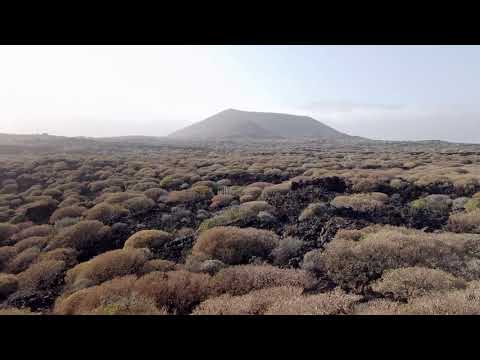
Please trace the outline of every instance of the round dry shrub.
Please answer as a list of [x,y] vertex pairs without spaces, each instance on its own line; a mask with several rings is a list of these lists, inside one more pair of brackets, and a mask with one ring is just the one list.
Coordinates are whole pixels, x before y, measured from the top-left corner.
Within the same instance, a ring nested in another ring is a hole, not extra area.
[[268,308],[277,302],[282,301],[300,296],[304,289],[300,287],[293,287],[285,286],[283,287],[274,287],[265,289],[255,290],[247,294],[239,296],[233,296],[229,294],[224,294],[217,297],[210,298],[204,301],[194,309],[192,315],[264,315]]
[[13,194],[17,193],[18,189],[18,185],[15,183],[10,183],[12,184],[7,184],[3,186],[0,190],[0,194]]
[[457,233],[473,233],[480,234],[480,209],[470,212],[453,214],[449,217],[447,226],[448,230]]
[[355,315],[400,315],[400,308],[401,304],[397,302],[392,301],[383,299],[375,299],[365,303],[361,303],[356,305],[353,313]]
[[53,198],[58,200],[62,198],[63,196],[63,192],[57,189],[47,189],[43,191],[42,195],[49,196]]
[[6,274],[0,273],[0,300],[7,298],[9,295],[17,291],[18,287],[18,280],[16,276],[11,274]]
[[127,208],[130,213],[130,214],[135,215],[133,216],[140,215],[146,213],[152,209],[155,205],[155,202],[149,198],[145,196],[139,196],[130,199],[124,202],[123,205]]
[[244,203],[239,206],[233,206],[225,209],[215,216],[205,220],[201,223],[198,229],[202,232],[215,227],[231,225],[240,221],[244,223],[254,219],[256,217],[262,212],[267,212],[270,214],[275,214],[276,210],[273,206],[263,201],[253,201]]
[[272,251],[273,263],[278,266],[288,265],[290,259],[301,255],[301,251],[304,245],[303,241],[297,238],[292,237],[288,237],[280,240],[278,246]]
[[278,301],[272,304],[265,313],[267,315],[351,315],[354,310],[355,305],[361,298],[360,296],[352,294],[348,294],[339,289],[332,291],[314,295],[293,297]]
[[65,218],[64,218],[55,222],[54,227],[56,232],[58,232],[64,229],[72,226],[82,221],[82,218],[78,217],[79,218],[73,218],[67,217]]
[[471,212],[475,211],[480,210],[480,198],[474,197],[465,203],[465,211],[467,212]]
[[406,304],[400,306],[398,310],[399,314],[414,315],[480,315],[480,289],[478,281],[476,281],[469,284],[467,288],[463,290],[455,290],[447,292],[433,293],[418,297],[413,299]]
[[38,262],[45,261],[49,261],[53,260],[62,261],[65,263],[67,268],[70,268],[77,264],[77,259],[78,253],[75,249],[71,248],[59,248],[45,252],[40,253],[38,257]]
[[164,315],[168,314],[165,308],[157,309],[154,298],[146,297],[139,294],[135,289],[136,276],[130,275],[124,277],[116,278],[110,281],[105,282],[99,285],[80,290],[68,296],[62,296],[57,300],[54,307],[54,314],[67,315]]
[[76,249],[79,253],[79,260],[87,259],[95,255],[104,251],[112,246],[111,235],[111,231],[110,227],[105,225],[101,222],[94,220],[86,220],[64,229],[57,234],[47,246],[45,250],[49,251],[58,248],[71,248]]
[[257,200],[260,196],[263,190],[262,188],[258,187],[250,187],[244,188],[240,197],[240,203],[248,202]]
[[6,265],[17,253],[17,249],[13,246],[2,246],[4,247],[0,247],[0,270],[4,269]]
[[34,237],[49,237],[53,232],[53,227],[50,225],[45,224],[43,225],[36,225],[25,228],[18,233],[13,236],[13,240],[17,242],[24,239]]
[[19,274],[18,275],[19,289],[24,290],[50,290],[61,284],[63,280],[63,275],[66,267],[64,261],[52,260],[44,261],[38,262],[32,265],[27,269]]
[[190,189],[176,191],[172,191],[168,193],[166,200],[167,203],[180,204],[192,204],[200,201],[209,200],[213,195],[213,193],[209,187],[201,185]]
[[288,193],[291,189],[291,182],[288,181],[283,183],[266,187],[265,186],[261,194],[261,199],[266,199],[271,196],[277,194],[284,194]]
[[372,281],[377,280],[385,270],[415,266],[439,269],[466,279],[475,279],[480,278],[479,260],[477,256],[480,250],[480,239],[479,235],[443,233],[427,233],[416,230],[386,226],[365,228],[360,240],[354,241],[337,237],[326,246],[325,250],[314,250],[304,255],[303,268],[313,272],[325,274],[332,280],[343,288],[355,290],[361,290]]
[[127,296],[112,300],[113,299],[107,299],[97,308],[90,312],[91,315],[169,315],[168,311],[164,308],[158,309],[155,304],[155,300],[147,297],[143,297],[135,293],[131,293]]
[[167,308],[170,312],[174,312],[180,314],[189,314],[193,308],[210,295],[210,289],[209,285],[210,275],[193,273],[182,270],[168,272],[152,272],[143,276],[136,281],[135,286],[135,290],[141,295],[155,299],[157,308]]
[[120,219],[128,214],[128,210],[125,209],[120,206],[116,205],[112,205],[107,203],[99,203],[85,212],[85,218],[89,220],[96,220],[100,221],[104,223],[113,223]]
[[138,273],[142,268],[149,257],[149,253],[144,249],[132,249],[126,250],[120,249],[106,252],[95,257],[88,261],[80,263],[68,271],[65,278],[66,287],[68,291],[74,291],[83,288],[99,284],[105,281],[118,277]]
[[192,254],[202,253],[208,255],[212,258],[217,259],[227,264],[235,265],[236,264],[248,263],[252,257],[266,258],[277,245],[279,241],[278,237],[274,232],[252,228],[224,227],[215,227],[202,233],[194,245],[192,250]]
[[27,238],[17,242],[14,246],[17,250],[18,254],[19,253],[31,247],[39,247],[37,248],[42,249],[47,245],[49,238],[47,237],[40,237],[36,236],[38,237],[33,237]]
[[225,293],[233,295],[242,295],[254,290],[262,289],[272,287],[289,286],[305,288],[311,287],[314,281],[313,277],[305,271],[296,269],[281,269],[277,267],[269,265],[240,265],[222,269],[216,274],[212,278],[211,284],[213,292],[218,295]]
[[464,288],[467,286],[465,281],[441,270],[418,267],[409,267],[405,268],[395,269],[385,271],[381,278],[372,285],[372,289],[386,297],[390,297],[395,300],[400,301],[404,301],[416,297],[421,296],[434,291],[445,291]]
[[99,203],[104,202],[110,204],[114,204],[121,205],[128,200],[134,198],[141,196],[142,196],[141,193],[123,192],[118,192],[114,193],[110,193],[99,196],[95,199],[95,203]]
[[389,199],[387,195],[383,193],[373,192],[371,193],[363,193],[348,195],[337,196],[332,200],[331,204],[338,208],[348,208],[360,212],[367,212],[376,210],[384,208]]
[[141,182],[136,184],[130,189],[133,191],[143,192],[149,189],[156,188],[160,185],[159,184],[155,182]]
[[145,196],[156,202],[162,196],[164,196],[168,194],[168,193],[166,190],[156,187],[146,190],[144,193]]
[[9,241],[12,235],[14,235],[18,230],[17,226],[12,224],[6,223],[0,223],[0,246],[9,244]]
[[31,247],[19,253],[11,259],[6,265],[4,269],[5,272],[10,273],[17,274],[27,269],[37,258],[40,253],[40,249],[37,247]]
[[7,308],[0,308],[0,316],[4,315],[8,316],[12,316],[19,315],[17,316],[34,315],[41,315],[40,313],[36,313],[31,311],[30,309],[24,308],[21,309],[13,307],[9,307]]
[[142,230],[137,232],[128,238],[124,245],[124,249],[144,248],[148,248],[153,250],[161,248],[164,244],[174,239],[170,233],[160,230]]
[[303,221],[314,217],[320,215],[325,212],[327,208],[327,204],[326,204],[322,202],[320,203],[312,203],[308,205],[308,207],[303,210],[299,217],[299,221]]
[[231,203],[235,198],[234,196],[230,195],[216,194],[211,200],[210,208],[213,209],[219,209],[230,205]]
[[86,210],[86,208],[80,206],[74,205],[70,206],[68,206],[59,208],[56,210],[54,212],[50,217],[49,223],[53,224],[62,219],[67,218],[74,218],[81,217]]
[[60,208],[72,206],[79,206],[79,202],[80,204],[82,201],[82,199],[78,196],[72,195],[62,200],[64,201],[60,202],[59,207]]
[[156,271],[165,272],[177,270],[179,270],[179,266],[174,262],[168,260],[158,259],[153,259],[153,260],[146,261],[141,270],[141,274],[145,274]]

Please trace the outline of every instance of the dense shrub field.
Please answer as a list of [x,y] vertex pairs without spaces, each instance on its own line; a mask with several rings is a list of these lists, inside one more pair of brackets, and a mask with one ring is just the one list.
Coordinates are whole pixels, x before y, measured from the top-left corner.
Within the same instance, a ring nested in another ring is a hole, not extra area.
[[15,156],[0,156],[0,314],[193,315],[231,314],[258,315],[293,314],[333,315],[346,314],[480,314],[480,147],[437,143],[324,144],[306,142],[302,143],[213,144],[165,146],[134,145],[79,151],[26,152]]

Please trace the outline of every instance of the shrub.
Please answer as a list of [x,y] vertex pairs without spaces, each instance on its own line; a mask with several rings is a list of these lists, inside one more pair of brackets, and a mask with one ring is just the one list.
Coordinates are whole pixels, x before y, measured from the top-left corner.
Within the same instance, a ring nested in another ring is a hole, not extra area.
[[94,255],[102,252],[111,247],[111,238],[110,240],[111,228],[96,220],[86,220],[78,223],[73,226],[66,228],[59,232],[47,246],[46,251],[58,248],[62,248],[67,247],[76,249],[79,253],[79,260],[87,259]]
[[144,195],[154,201],[158,201],[158,199],[162,196],[166,195],[169,193],[165,190],[160,188],[155,187],[149,189],[144,192]]
[[467,213],[459,213],[450,215],[447,226],[448,230],[457,233],[475,233],[480,234],[480,209]]
[[172,191],[168,193],[166,201],[167,203],[171,203],[178,204],[178,203],[185,204],[190,204],[210,199],[213,195],[213,194],[209,187],[205,186],[198,186],[193,188],[184,190],[176,191]]
[[308,288],[313,285],[313,278],[306,272],[302,270],[292,269],[282,269],[269,265],[239,265],[220,270],[216,275],[212,277],[212,288],[214,293],[219,295],[225,293],[232,295],[242,295],[254,290],[262,289],[272,287],[291,286],[295,287]]
[[80,290],[68,296],[63,296],[57,299],[54,308],[54,313],[64,315],[90,315],[94,314],[111,315],[141,315],[139,314],[150,315],[162,314],[166,313],[156,308],[154,299],[141,296],[136,292],[134,288],[136,276],[131,275],[113,279],[99,285]]
[[54,227],[56,232],[58,232],[65,228],[70,227],[78,223],[83,219],[79,218],[81,217],[75,218],[66,217],[62,219],[57,221],[56,220]]
[[367,302],[356,305],[353,314],[356,315],[401,315],[400,310],[401,304],[390,300],[382,299],[376,299]]
[[47,224],[43,225],[36,225],[29,227],[26,228],[22,230],[18,233],[14,235],[13,240],[18,242],[19,241],[27,238],[36,237],[49,237],[53,232],[53,227],[50,225],[45,225]]
[[398,312],[402,314],[415,315],[480,315],[480,294],[478,282],[472,282],[465,290],[456,290],[444,293],[433,293],[413,299],[408,303],[399,307]]
[[194,307],[207,298],[210,293],[209,282],[211,276],[204,274],[197,274],[182,270],[168,272],[153,272],[145,275],[137,280],[135,284],[135,290],[143,296],[155,299],[157,308],[166,308],[171,312],[176,312],[180,314],[188,314]]
[[17,254],[17,250],[15,247],[11,246],[2,246],[4,247],[0,247],[0,270],[4,269],[4,268],[9,261]]
[[280,240],[278,246],[272,251],[273,263],[276,265],[288,265],[289,260],[300,255],[302,249],[304,245],[303,241],[297,238],[292,237],[288,237]]
[[264,188],[261,195],[261,199],[266,199],[271,196],[275,194],[283,194],[288,193],[291,189],[291,182],[285,182],[280,184],[269,186]]
[[100,196],[95,199],[95,202],[98,203],[104,202],[110,204],[115,205],[113,204],[120,205],[126,202],[126,201],[140,196],[140,194],[138,193],[124,192],[117,192],[115,193],[111,193]]
[[371,193],[362,193],[350,195],[346,195],[338,196],[333,199],[331,203],[334,206],[338,208],[348,208],[360,212],[367,212],[374,211],[378,209],[383,209],[388,201],[388,195],[382,193],[375,192]]
[[136,191],[143,192],[149,189],[155,188],[159,186],[156,182],[148,181],[147,182],[143,182],[135,184],[132,188],[132,191]]
[[10,308],[0,308],[0,316],[4,315],[9,316],[20,315],[18,316],[33,315],[40,315],[40,313],[35,313],[33,312],[29,309],[23,308],[21,309],[13,307],[8,307]]
[[130,213],[135,216],[140,215],[146,213],[152,209],[155,205],[155,202],[149,198],[145,196],[137,196],[139,197],[135,197],[128,200],[123,203]]
[[19,288],[22,290],[50,290],[56,286],[61,284],[65,268],[65,264],[63,261],[53,260],[43,261],[34,264],[24,271],[18,274]]
[[68,206],[60,208],[54,211],[54,212],[50,217],[49,223],[53,224],[62,219],[67,218],[74,218],[81,217],[83,213],[87,210],[83,207],[75,205],[71,206]]
[[4,223],[0,223],[0,246],[2,245],[6,245],[11,236],[15,234],[18,230],[17,226],[16,226],[12,224]]
[[466,288],[466,283],[464,280],[457,278],[452,275],[441,270],[418,267],[407,267],[398,269],[386,270],[378,281],[371,286],[373,290],[385,296],[391,297],[395,300],[404,301],[416,297],[421,296],[434,291],[446,291],[454,289]]
[[217,259],[227,264],[239,264],[248,262],[253,257],[266,258],[279,242],[278,237],[275,233],[265,230],[261,230],[253,228],[223,227],[217,227],[203,232],[193,246],[192,253],[202,253],[208,255],[212,258]]
[[250,187],[250,186],[244,189],[243,188],[242,194],[240,197],[240,202],[242,203],[252,201],[254,201],[258,199],[262,193],[263,189],[260,187]]
[[267,310],[276,302],[284,301],[288,299],[300,296],[303,291],[302,287],[293,287],[286,286],[282,287],[273,287],[264,289],[256,290],[244,295],[238,296],[233,296],[229,294],[224,294],[217,297],[207,299],[194,309],[192,315],[264,315]]
[[244,203],[239,206],[229,208],[224,210],[219,214],[209,219],[204,220],[199,227],[200,232],[210,229],[214,227],[230,225],[239,221],[246,222],[254,219],[260,212],[265,211],[272,213],[276,212],[275,208],[269,204],[263,201],[253,201]]
[[106,203],[99,203],[93,207],[88,210],[85,215],[86,219],[91,220],[96,220],[100,221],[104,223],[113,223],[122,217],[128,214],[127,210],[117,205],[113,205]]
[[159,230],[142,230],[137,232],[128,238],[124,245],[124,249],[143,248],[148,248],[154,250],[162,247],[165,243],[170,241],[173,239],[172,235],[167,232]]
[[0,300],[2,300],[6,298],[11,294],[17,291],[18,287],[18,281],[16,276],[15,275],[7,274],[0,273]]
[[314,295],[304,296],[300,296],[289,298],[273,303],[265,314],[268,315],[347,315],[353,312],[355,304],[361,299],[359,296],[351,294],[347,294],[338,288],[333,291]]
[[62,261],[65,263],[67,268],[72,268],[75,264],[76,266],[78,253],[75,249],[71,248],[59,248],[45,252],[40,253],[38,257],[38,262],[45,261],[49,261],[53,260]]
[[230,195],[225,195],[219,194],[214,196],[211,200],[210,208],[213,209],[217,209],[225,207],[230,205],[233,200],[235,199],[234,196]]
[[75,290],[99,284],[105,281],[121,276],[138,273],[142,268],[149,256],[148,252],[143,249],[138,249],[124,250],[120,249],[106,252],[95,257],[88,261],[79,264],[67,271],[65,279],[66,286],[69,291]]
[[312,203],[308,205],[308,207],[303,210],[299,217],[299,221],[303,221],[319,215],[320,215],[326,211],[327,207],[326,203],[320,202],[322,203]]
[[479,210],[480,210],[480,198],[476,197],[475,197],[466,202],[464,207],[466,212],[473,212]]
[[475,255],[480,248],[480,238],[476,235],[441,233],[437,234],[429,233],[403,228],[397,228],[388,226],[383,228],[379,227],[372,227],[364,229],[360,240],[354,241],[337,237],[327,245],[324,251],[314,250],[305,255],[303,267],[315,273],[323,273],[342,287],[350,289],[361,289],[371,281],[378,279],[385,270],[405,267],[416,266],[440,269],[459,277],[470,278],[476,278],[480,277],[479,259]]
[[436,195],[430,195],[424,198],[418,199],[410,203],[410,205],[413,209],[422,210],[424,209],[428,211],[441,213],[442,214],[448,214],[453,203],[449,196],[445,195],[440,195],[434,194]]
[[179,266],[175,263],[171,261],[160,259],[154,259],[146,262],[142,268],[141,273],[145,274],[156,271],[165,272],[177,270],[180,270],[180,266]]
[[21,252],[31,247],[37,246],[40,250],[44,248],[46,245],[49,239],[48,237],[31,237],[22,240],[16,243],[14,246],[17,250],[17,252]]
[[31,247],[19,253],[12,258],[10,260],[6,265],[4,270],[9,273],[17,274],[27,269],[37,258],[41,250],[37,247]]

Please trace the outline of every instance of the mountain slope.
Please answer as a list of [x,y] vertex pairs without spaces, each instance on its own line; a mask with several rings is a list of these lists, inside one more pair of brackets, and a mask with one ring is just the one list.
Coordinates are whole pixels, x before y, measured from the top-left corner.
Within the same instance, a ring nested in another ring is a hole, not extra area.
[[244,138],[267,139],[283,138],[290,139],[308,138],[331,139],[348,139],[350,136],[340,132],[310,117],[276,113],[256,112],[251,112],[229,109],[214,115],[204,120],[170,134],[169,137],[177,139],[207,139]]

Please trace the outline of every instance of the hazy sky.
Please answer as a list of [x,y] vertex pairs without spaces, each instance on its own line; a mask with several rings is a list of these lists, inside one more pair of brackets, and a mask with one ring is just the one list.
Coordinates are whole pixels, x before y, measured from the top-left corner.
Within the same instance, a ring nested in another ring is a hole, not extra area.
[[258,111],[285,112],[311,116],[349,134],[382,139],[440,139],[458,141],[480,142],[480,46],[0,46],[0,133],[35,133],[46,132],[57,135],[82,136],[152,135],[161,136],[227,108]]

